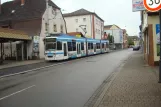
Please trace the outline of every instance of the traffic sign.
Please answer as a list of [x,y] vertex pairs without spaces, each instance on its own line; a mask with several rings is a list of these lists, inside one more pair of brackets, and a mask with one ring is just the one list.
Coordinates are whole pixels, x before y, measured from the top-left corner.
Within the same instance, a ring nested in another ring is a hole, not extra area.
[[144,0],[143,4],[144,2],[144,7],[149,11],[153,12],[157,11],[161,9],[161,0]]

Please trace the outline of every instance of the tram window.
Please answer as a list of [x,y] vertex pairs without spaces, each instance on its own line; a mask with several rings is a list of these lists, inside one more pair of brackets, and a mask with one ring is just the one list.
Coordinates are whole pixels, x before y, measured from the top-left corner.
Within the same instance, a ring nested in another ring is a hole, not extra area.
[[96,43],[96,49],[98,49],[98,43]]
[[62,42],[58,41],[57,44],[57,50],[62,50]]
[[81,43],[81,50],[84,50],[84,43]]
[[104,48],[104,44],[102,42],[102,48]]
[[45,48],[47,49],[45,50],[51,50],[56,49],[56,43],[47,43]]
[[108,43],[106,43],[106,48],[108,48]]
[[93,49],[93,43],[91,43],[91,49]]
[[72,42],[73,50],[74,51],[76,51],[76,42]]
[[73,50],[72,45],[72,43],[70,42],[66,43],[68,44],[68,51],[72,51]]
[[95,44],[97,45],[97,49],[100,49],[100,44],[99,43]]
[[89,42],[88,45],[88,50],[91,49],[90,44]]

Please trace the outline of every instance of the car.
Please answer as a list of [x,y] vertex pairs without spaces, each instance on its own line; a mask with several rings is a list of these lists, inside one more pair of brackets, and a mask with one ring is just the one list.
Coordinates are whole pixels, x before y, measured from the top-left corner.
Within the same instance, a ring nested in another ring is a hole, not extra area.
[[133,51],[141,49],[140,48],[140,46],[134,46],[133,49]]

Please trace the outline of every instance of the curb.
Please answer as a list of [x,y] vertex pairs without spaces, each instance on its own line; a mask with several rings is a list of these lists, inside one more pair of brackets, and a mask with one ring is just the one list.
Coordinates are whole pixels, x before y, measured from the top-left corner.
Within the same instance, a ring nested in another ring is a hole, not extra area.
[[[38,61],[33,63],[27,64],[16,65],[14,66],[4,67],[0,68],[0,70],[9,68],[18,67],[22,66],[27,65],[35,64],[44,62],[46,60],[38,60]],[[0,64],[0,66],[1,66],[1,65]]]
[[[124,65],[126,64],[127,60],[131,58],[131,56],[130,56],[126,59],[124,60],[126,61],[124,61],[117,67],[115,71],[114,71],[108,76],[106,80],[104,80],[104,81],[101,85],[105,82],[106,82],[104,85],[102,90],[103,90],[99,96],[98,94],[98,97],[93,105],[94,106],[89,106],[92,107],[98,107],[101,102],[103,99],[107,91],[111,85],[114,81],[117,76],[120,72]],[[85,105],[84,107],[89,107]],[[88,104],[88,101],[87,102]]]

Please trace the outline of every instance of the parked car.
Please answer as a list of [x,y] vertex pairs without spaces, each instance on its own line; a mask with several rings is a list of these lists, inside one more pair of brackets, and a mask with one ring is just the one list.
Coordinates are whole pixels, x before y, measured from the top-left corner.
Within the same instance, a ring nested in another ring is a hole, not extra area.
[[140,48],[140,46],[133,46],[133,51],[141,49]]

